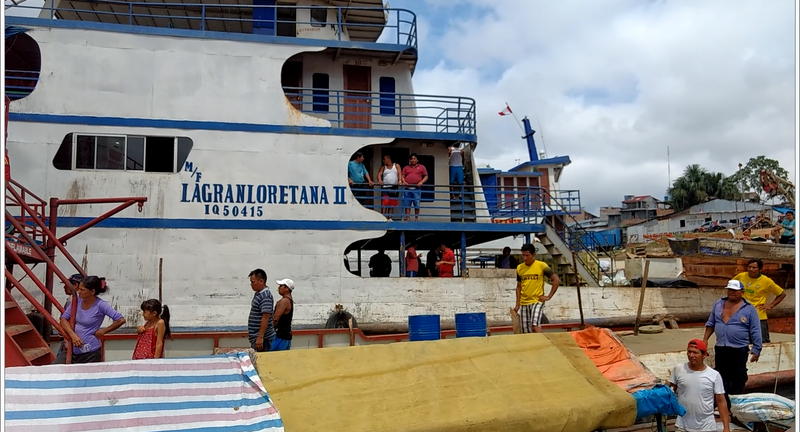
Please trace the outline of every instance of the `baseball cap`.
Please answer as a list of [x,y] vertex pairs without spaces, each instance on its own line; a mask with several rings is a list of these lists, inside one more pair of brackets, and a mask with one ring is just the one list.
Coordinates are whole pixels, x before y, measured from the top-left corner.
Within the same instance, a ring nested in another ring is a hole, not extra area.
[[281,279],[283,280],[278,280],[277,279],[276,284],[280,285],[284,285],[288,287],[292,292],[294,288],[294,282],[290,279]]
[[73,274],[68,279],[70,283],[79,283],[82,281],[83,277],[81,274]]
[[687,348],[693,346],[700,350],[701,352],[706,353],[707,353],[707,345],[701,340],[697,339],[693,339],[688,342]]
[[726,289],[739,290],[743,290],[743,285],[740,281],[736,280],[729,280],[728,285],[727,283]]

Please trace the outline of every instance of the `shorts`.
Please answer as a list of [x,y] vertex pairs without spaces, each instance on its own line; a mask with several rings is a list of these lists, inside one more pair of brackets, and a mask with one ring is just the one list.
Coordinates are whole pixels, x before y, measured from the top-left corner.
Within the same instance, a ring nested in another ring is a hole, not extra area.
[[790,236],[781,236],[779,239],[779,244],[795,244],[795,241],[794,237]]
[[529,333],[533,332],[533,327],[540,327],[544,304],[539,302],[528,305],[521,305],[519,311],[521,329],[522,333]]
[[451,185],[462,185],[464,182],[464,173],[463,166],[449,166],[449,179]]
[[419,209],[421,200],[422,191],[419,187],[414,189],[409,189],[405,190],[404,205],[407,208],[414,208]]
[[290,350],[291,346],[291,340],[285,340],[278,337],[275,337],[270,347],[270,351],[277,351]]
[[382,206],[387,207],[394,207],[398,206],[398,198],[400,193],[396,185],[389,186],[382,186]]

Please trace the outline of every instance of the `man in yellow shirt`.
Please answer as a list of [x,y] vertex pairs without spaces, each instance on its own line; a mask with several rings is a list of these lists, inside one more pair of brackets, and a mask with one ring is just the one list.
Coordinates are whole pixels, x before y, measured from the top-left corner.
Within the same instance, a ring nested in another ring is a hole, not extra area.
[[[762,339],[764,343],[770,342],[769,335],[769,330],[767,320],[767,312],[777,306],[786,296],[784,290],[768,277],[760,273],[763,268],[763,261],[756,259],[750,259],[747,267],[748,271],[737,274],[733,279],[742,282],[744,289],[743,297],[749,302],[755,306],[758,312],[761,327]],[[774,294],[775,298],[768,306],[766,302],[768,294]]]
[[[534,332],[539,333],[543,332],[540,325],[544,304],[553,297],[560,283],[558,276],[544,262],[535,260],[536,250],[532,244],[524,244],[521,249],[524,262],[517,266],[516,302],[514,310],[519,313],[522,332],[527,333]],[[544,277],[549,278],[552,285],[549,295],[544,295]]]

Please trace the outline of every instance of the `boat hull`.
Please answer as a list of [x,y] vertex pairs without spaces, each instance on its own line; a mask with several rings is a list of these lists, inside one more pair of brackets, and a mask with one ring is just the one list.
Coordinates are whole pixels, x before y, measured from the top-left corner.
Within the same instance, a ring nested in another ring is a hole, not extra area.
[[668,239],[669,245],[673,253],[677,256],[713,257],[726,258],[733,260],[742,259],[759,259],[765,261],[793,264],[795,260],[795,246],[770,243],[701,237],[692,239]]

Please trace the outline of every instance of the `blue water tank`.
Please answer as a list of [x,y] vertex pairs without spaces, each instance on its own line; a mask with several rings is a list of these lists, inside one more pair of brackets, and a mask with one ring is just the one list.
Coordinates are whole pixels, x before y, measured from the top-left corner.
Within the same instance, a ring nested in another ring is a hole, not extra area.
[[486,314],[482,312],[480,313],[461,313],[455,315],[455,319],[456,337],[483,337],[487,336]]
[[439,340],[441,338],[440,315],[416,315],[408,317],[409,335],[409,341]]

